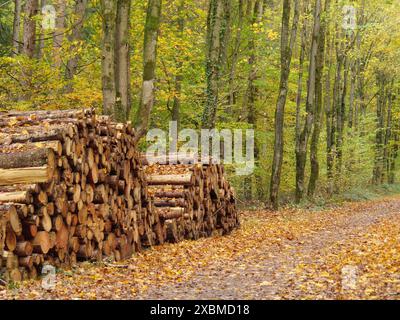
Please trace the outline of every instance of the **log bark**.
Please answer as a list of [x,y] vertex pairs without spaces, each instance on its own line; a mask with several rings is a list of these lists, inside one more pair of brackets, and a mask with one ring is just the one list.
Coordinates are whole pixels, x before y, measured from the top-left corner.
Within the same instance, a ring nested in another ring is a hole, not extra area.
[[26,168],[27,167],[38,167],[47,166],[51,168],[55,168],[55,156],[53,150],[49,149],[34,149],[34,150],[12,153],[0,153],[0,168],[3,169]]
[[190,173],[185,175],[152,175],[147,177],[148,184],[151,185],[191,185],[193,182],[193,177]]
[[0,186],[10,185],[17,184],[43,183],[48,182],[52,177],[52,173],[48,166],[44,166],[40,167],[33,167],[9,169],[0,169]]

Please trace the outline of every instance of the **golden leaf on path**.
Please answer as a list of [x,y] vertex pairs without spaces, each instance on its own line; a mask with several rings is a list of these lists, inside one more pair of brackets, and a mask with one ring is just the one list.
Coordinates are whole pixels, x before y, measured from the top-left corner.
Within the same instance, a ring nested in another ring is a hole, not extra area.
[[17,118],[13,118],[8,122],[8,126],[11,127],[15,125],[17,122],[18,124],[18,122]]

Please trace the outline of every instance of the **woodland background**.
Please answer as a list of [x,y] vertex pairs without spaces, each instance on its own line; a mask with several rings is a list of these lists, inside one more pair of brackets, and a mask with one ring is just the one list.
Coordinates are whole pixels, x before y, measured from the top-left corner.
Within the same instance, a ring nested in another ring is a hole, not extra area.
[[[131,120],[142,134],[150,127],[168,128],[169,120],[176,120],[181,128],[254,128],[256,132],[256,152],[257,166],[253,175],[244,178],[231,175],[240,200],[270,203],[276,208],[279,202],[294,199],[299,202],[309,199],[325,199],[359,187],[364,193],[368,185],[394,185],[398,178],[398,154],[400,134],[400,77],[400,0],[347,1],[343,0],[129,0],[39,0],[0,0],[0,110],[61,109],[94,107],[114,116],[120,121]],[[56,12],[55,28],[45,29],[42,22],[49,12],[40,10],[47,5],[54,5]],[[348,12],[345,6],[355,7],[355,28],[345,28],[344,19]]]

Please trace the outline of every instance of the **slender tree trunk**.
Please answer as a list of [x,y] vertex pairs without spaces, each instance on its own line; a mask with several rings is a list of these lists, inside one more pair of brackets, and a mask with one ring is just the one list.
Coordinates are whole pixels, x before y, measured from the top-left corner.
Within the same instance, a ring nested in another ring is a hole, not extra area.
[[392,81],[388,87],[386,97],[387,101],[386,124],[385,132],[384,143],[383,162],[385,167],[385,171],[387,182],[390,183],[390,170],[391,160],[390,162],[391,154],[391,145],[390,145],[392,137],[392,107],[393,101],[392,99],[393,95],[392,95],[394,80],[392,80]]
[[296,152],[296,202],[300,202],[302,200],[304,193],[304,189],[305,171],[307,155],[308,142],[314,119],[316,113],[314,109],[315,107],[316,74],[317,57],[319,44],[321,21],[321,0],[315,0],[314,19],[314,23],[312,41],[310,55],[310,60],[308,76],[308,83],[306,107],[306,116],[304,126],[299,141],[299,148]]
[[[257,94],[258,89],[255,83],[259,77],[258,70],[258,61],[256,41],[256,34],[252,34],[250,37],[249,46],[250,55],[248,61],[250,69],[248,80],[248,84],[246,94],[244,101],[245,104],[242,109],[247,111],[247,119],[249,124],[255,124],[255,105]],[[264,6],[263,5],[263,1],[259,0],[256,0],[253,14],[252,25],[261,22],[262,19]]]
[[327,25],[327,17],[329,10],[330,0],[326,0],[325,5],[323,22],[321,23],[320,36],[319,35],[316,63],[315,104],[314,129],[312,135],[310,149],[310,157],[311,171],[308,189],[308,196],[313,197],[315,193],[317,182],[319,178],[320,166],[318,156],[318,149],[322,124],[323,118],[323,82],[324,70],[325,48],[325,33]]
[[351,62],[351,76],[350,91],[349,110],[349,114],[348,125],[350,129],[352,129],[356,123],[355,120],[357,117],[357,112],[355,102],[355,95],[356,75],[356,64],[353,62]]
[[148,0],[147,16],[145,25],[144,46],[144,50],[143,57],[144,61],[142,90],[140,100],[139,107],[136,115],[135,124],[137,131],[137,140],[146,134],[149,125],[150,115],[154,105],[155,97],[154,89],[155,87],[155,72],[156,68],[157,46],[161,13],[162,0]]
[[[41,59],[43,56],[43,52],[45,45],[45,31],[42,26],[42,24],[40,24],[39,41],[38,47],[37,50],[37,59]],[[43,6],[44,8],[47,4],[47,0],[40,0],[39,13],[41,13]]]
[[373,177],[373,183],[377,185],[382,183],[383,169],[383,164],[384,140],[384,115],[386,99],[386,95],[385,91],[386,81],[385,76],[379,72],[377,76],[377,81],[379,92],[377,101],[376,120],[377,125],[376,129],[375,146],[375,163]]
[[[357,60],[357,68],[356,72],[357,84],[357,112],[356,110],[357,116],[355,122],[356,127],[358,127],[360,120],[360,116],[364,116],[366,111],[365,100],[364,85],[365,87],[364,74],[364,64],[360,56]],[[361,7],[359,11],[358,20],[358,25],[360,29],[364,27],[365,21],[365,0],[361,0]],[[358,52],[361,50],[362,36],[360,32],[357,35],[356,44]]]
[[102,55],[102,80],[103,102],[103,113],[107,115],[113,115],[116,101],[115,69],[115,35],[116,9],[116,2],[113,0],[102,0],[103,28]]
[[116,92],[116,105],[114,113],[116,121],[125,122],[129,116],[131,107],[130,86],[130,49],[129,40],[130,20],[131,0],[118,0],[117,7],[116,38],[115,49],[116,51],[115,56],[116,62],[115,60]]
[[300,141],[301,127],[301,109],[303,90],[304,63],[305,61],[307,40],[307,25],[308,21],[306,17],[307,13],[308,1],[304,3],[304,19],[302,27],[301,36],[301,41],[299,61],[299,71],[297,84],[296,107],[296,115],[295,138],[295,150],[298,150]]
[[[258,93],[258,89],[255,83],[259,77],[258,70],[258,61],[256,39],[257,35],[254,33],[250,36],[249,47],[250,52],[249,61],[250,71],[248,81],[248,85],[244,102],[245,104],[242,111],[246,111],[247,115],[247,121],[255,130],[256,122],[256,114],[255,105],[257,98]],[[256,24],[261,22],[264,12],[264,3],[260,0],[256,0],[254,7],[252,22],[252,25]],[[249,176],[245,178],[245,196],[246,200],[252,200],[253,194],[253,175],[249,175]],[[254,152],[258,154],[258,150]]]
[[72,81],[77,72],[79,58],[79,54],[75,52],[79,46],[79,44],[82,40],[82,31],[84,23],[85,18],[85,14],[87,6],[87,0],[75,0],[74,17],[73,21],[72,32],[69,38],[69,42],[72,43],[70,50],[74,55],[66,62],[65,78],[68,82],[65,88],[65,92],[72,92],[73,88],[73,84]]
[[331,152],[329,166],[329,176],[333,178],[330,182],[331,186],[331,192],[333,192],[335,188],[335,182],[337,182],[337,176],[335,173],[335,164],[337,169],[340,166],[337,164],[340,145],[341,127],[342,120],[341,109],[342,96],[343,88],[342,90],[343,80],[342,75],[343,67],[345,60],[343,46],[340,42],[339,32],[337,32],[336,41],[336,66],[333,93],[332,119],[331,146]]
[[20,43],[21,43],[20,39],[20,35],[21,15],[21,11],[22,7],[21,0],[14,0],[14,6],[15,6],[14,10],[13,31],[13,50],[12,55],[14,56],[20,53]]
[[328,30],[327,38],[329,39],[328,45],[328,49],[327,62],[328,66],[326,75],[325,80],[325,100],[326,126],[326,150],[327,172],[329,193],[332,194],[333,190],[333,178],[334,156],[334,148],[335,126],[335,113],[333,109],[332,103],[331,84],[331,80],[333,61],[333,50],[334,44],[333,38]]
[[37,13],[38,7],[38,0],[26,0],[24,10],[24,21],[23,44],[23,53],[28,57],[33,59],[35,51],[36,35],[36,24],[35,17]]
[[53,38],[53,65],[55,69],[59,70],[61,67],[63,62],[61,57],[63,41],[64,41],[65,28],[66,16],[66,4],[65,0],[58,0],[56,3],[56,10],[57,14],[54,33]]
[[396,162],[398,157],[399,149],[399,135],[396,133],[394,137],[394,143],[392,151],[392,154],[390,158],[390,171],[388,181],[390,184],[394,184],[395,182]]
[[224,47],[227,28],[227,16],[225,10],[228,0],[210,0],[207,23],[207,50],[206,73],[207,84],[206,93],[206,103],[203,114],[202,121],[202,128],[214,128],[216,123],[216,118],[219,99],[219,92],[220,78],[225,48]]
[[343,161],[343,154],[344,134],[346,119],[346,102],[348,85],[349,71],[349,57],[346,55],[344,58],[344,66],[343,85],[341,88],[340,99],[338,111],[338,118],[337,116],[338,123],[337,127],[338,129],[337,134],[337,138],[336,145],[337,151],[336,172],[337,170],[336,178],[339,179],[342,173]]
[[238,6],[238,22],[235,40],[231,62],[230,70],[229,75],[229,81],[228,104],[228,108],[227,112],[232,111],[232,106],[236,104],[236,91],[235,84],[237,67],[240,51],[242,40],[242,32],[244,24],[244,0],[239,0]]
[[283,9],[281,35],[281,71],[279,91],[275,115],[275,135],[274,152],[270,188],[270,201],[274,209],[277,209],[279,205],[278,195],[279,191],[283,158],[283,151],[284,115],[288,91],[288,81],[290,73],[290,69],[293,49],[296,42],[297,31],[300,12],[300,4],[299,0],[295,1],[294,15],[292,27],[292,31],[290,33],[289,28],[291,8],[291,0],[283,0]]
[[[182,84],[183,78],[182,71],[183,63],[181,58],[178,58],[176,65],[177,69],[177,73],[175,76],[175,92],[173,101],[172,112],[172,121],[176,121],[179,129],[180,123],[180,118],[181,100]],[[186,0],[181,0],[178,10],[178,14],[179,16],[177,20],[178,31],[181,38],[183,38],[184,33],[185,21],[184,15],[185,5]]]

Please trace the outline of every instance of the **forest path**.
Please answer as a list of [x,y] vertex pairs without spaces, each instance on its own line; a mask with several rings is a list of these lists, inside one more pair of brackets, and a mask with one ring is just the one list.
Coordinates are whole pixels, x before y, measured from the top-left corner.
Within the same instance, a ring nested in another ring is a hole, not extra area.
[[[160,287],[152,287],[143,298],[148,299],[271,299],[309,298],[328,299],[379,297],[384,298],[395,298],[400,296],[400,199],[394,198],[363,204],[355,204],[333,210],[322,212],[284,212],[275,219],[282,221],[281,226],[273,225],[278,229],[275,237],[261,237],[259,245],[253,247],[249,246],[244,253],[229,259],[216,260],[207,267],[200,270],[188,282],[171,284]],[[263,218],[261,211],[257,217],[246,216],[244,224],[257,223],[268,225],[269,218]],[[242,240],[252,242],[250,233]],[[303,225],[308,218],[308,226]]]
[[96,265],[85,263],[73,271],[58,273],[56,288],[50,291],[42,289],[38,280],[16,288],[0,291],[0,298],[71,299],[218,299],[390,299],[400,299],[400,196],[365,202],[346,204],[337,208],[323,211],[283,210],[277,213],[263,211],[243,213],[241,229],[234,232],[230,236],[190,241],[153,248],[118,266],[106,264]]

